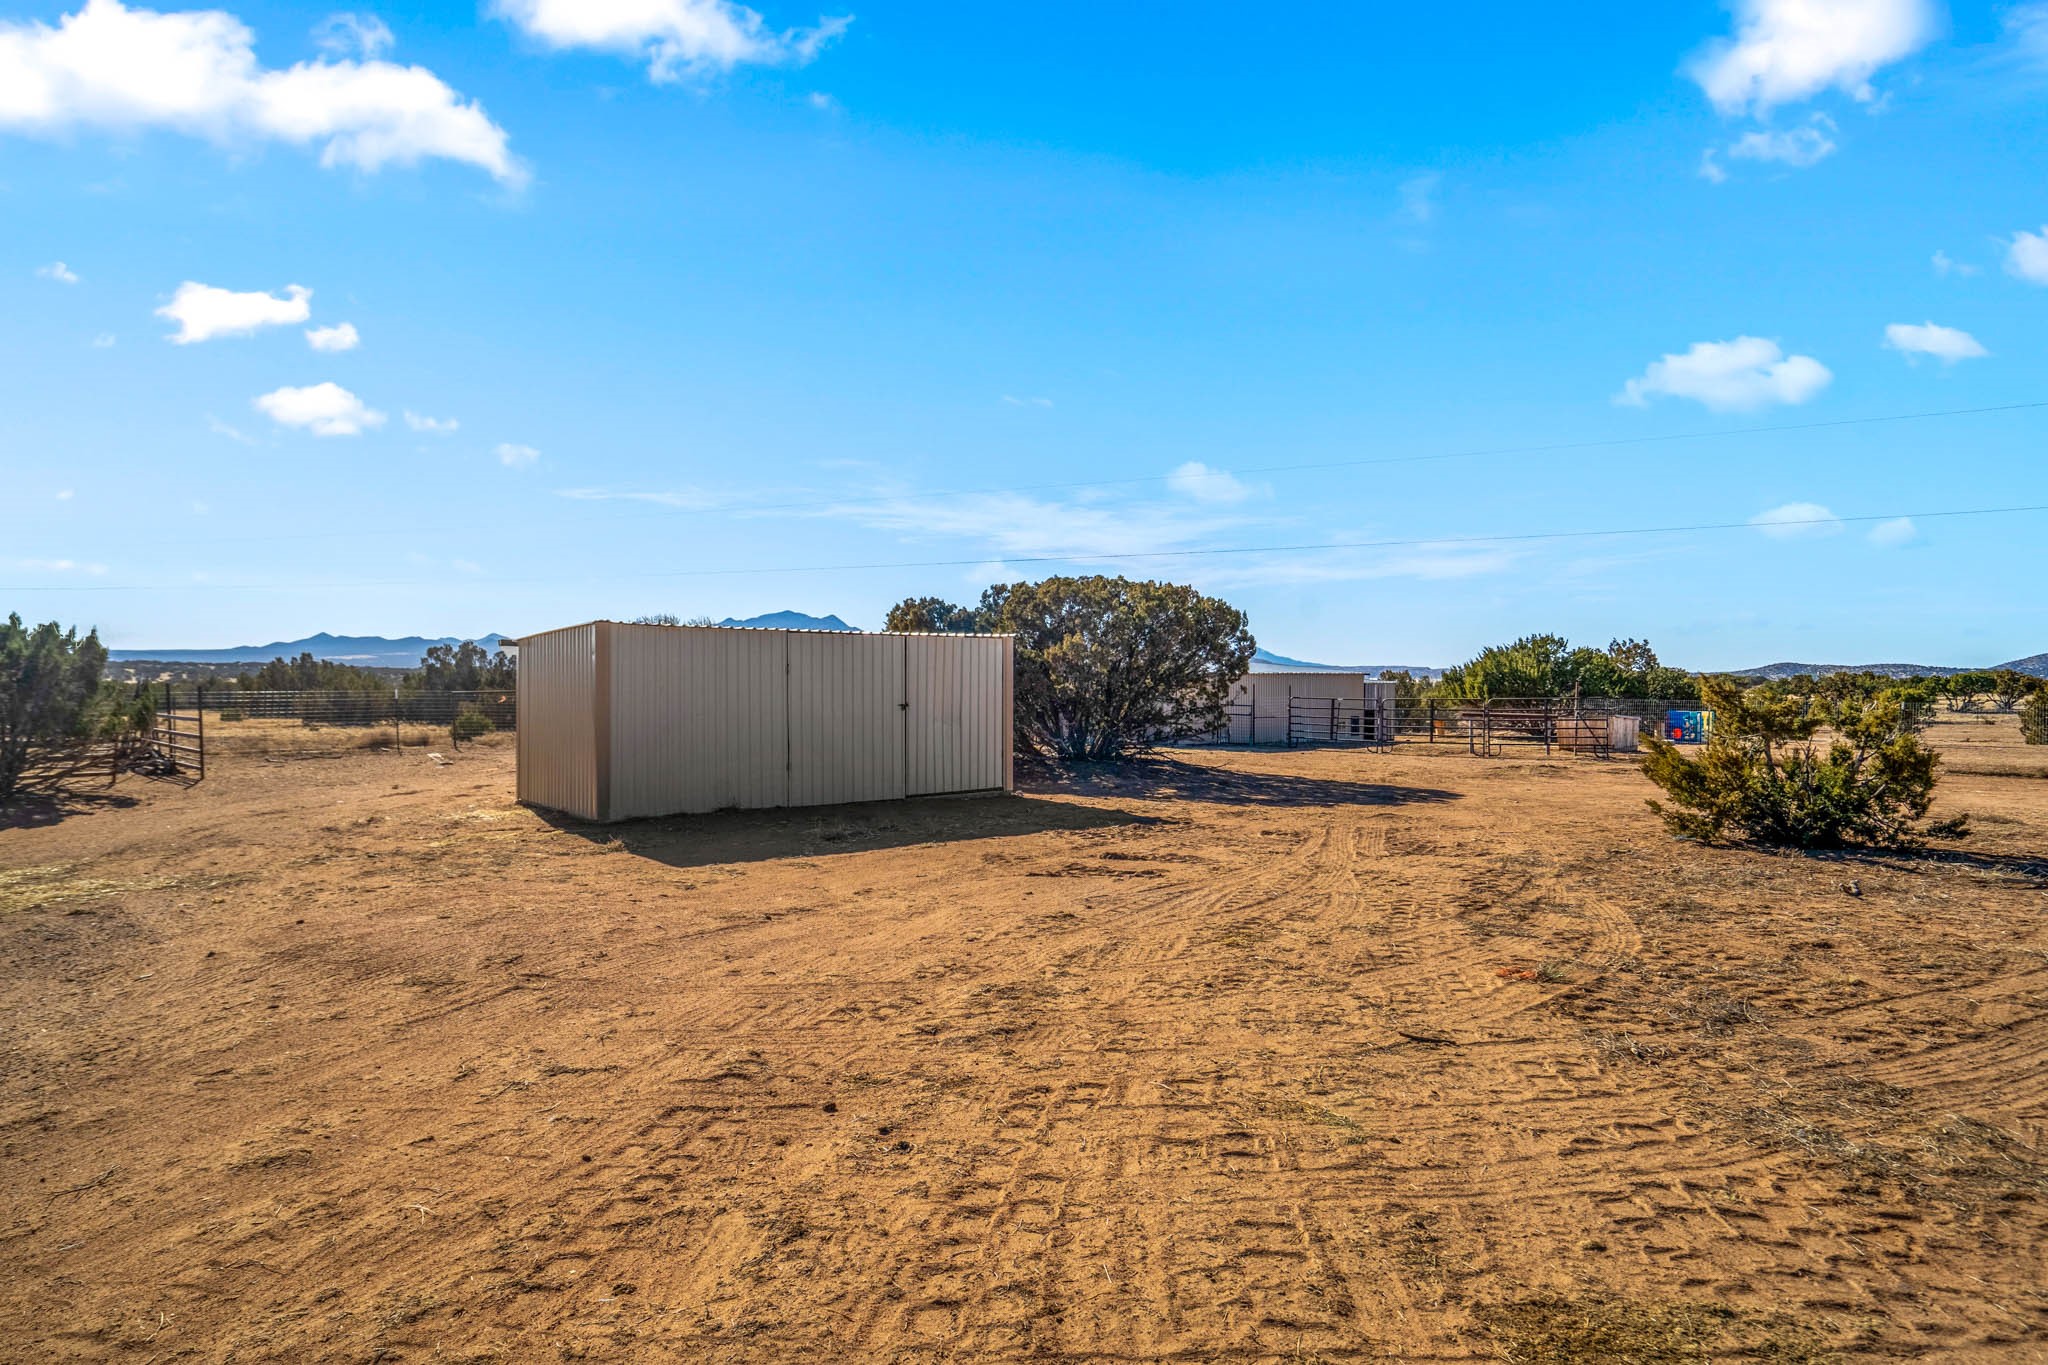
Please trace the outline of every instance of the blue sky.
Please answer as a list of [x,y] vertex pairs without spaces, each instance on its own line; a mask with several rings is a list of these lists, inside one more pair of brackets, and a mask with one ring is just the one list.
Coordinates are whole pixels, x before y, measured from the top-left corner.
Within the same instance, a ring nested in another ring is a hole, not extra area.
[[[1269,649],[1325,661],[1447,663],[1521,632],[1649,636],[1671,663],[1726,668],[1781,658],[1987,663],[2048,649],[2040,512],[1937,518],[1935,512],[2048,504],[2048,325],[2048,7],[1871,0],[1443,7],[1038,6],[1004,15],[974,5],[748,9],[718,0],[510,0],[353,11],[237,0],[226,10],[0,3],[0,602],[28,617],[94,624],[117,647],[233,645],[312,633],[516,633],[599,616],[812,610],[874,627],[891,601],[927,592],[968,600],[993,579],[1099,569],[1188,580],[1244,606]],[[1733,529],[1554,540],[1495,538],[1697,524]]]

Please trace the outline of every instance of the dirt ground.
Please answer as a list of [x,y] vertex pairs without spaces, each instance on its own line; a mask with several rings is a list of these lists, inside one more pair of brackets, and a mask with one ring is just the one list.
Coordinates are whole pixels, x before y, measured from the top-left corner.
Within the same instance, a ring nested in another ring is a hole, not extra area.
[[1018,796],[581,827],[518,807],[503,737],[433,760],[425,748],[284,758],[226,735],[203,785],[139,781],[0,832],[0,1359],[15,1361],[1129,1361],[2048,1360],[2048,754],[2017,745],[2010,720],[1937,727],[1952,767],[1942,805],[1977,817],[1963,853],[1825,859],[1699,848],[1663,834],[1628,763],[1333,752],[1193,752],[1134,771],[1039,776]]

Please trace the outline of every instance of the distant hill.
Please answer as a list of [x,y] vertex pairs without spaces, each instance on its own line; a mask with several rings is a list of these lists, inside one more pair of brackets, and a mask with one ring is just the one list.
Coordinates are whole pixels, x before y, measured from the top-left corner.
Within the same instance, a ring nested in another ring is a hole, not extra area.
[[[1980,671],[1971,668],[1895,663],[1852,665],[1780,662],[1734,672],[1731,676],[1771,680],[1807,675],[1817,677],[1843,672],[1866,672],[1894,678],[1946,677],[1969,671]],[[2037,655],[1989,666],[1983,671],[2010,670],[2038,677],[2048,677],[2048,654]]]
[[795,629],[857,632],[858,628],[849,625],[835,615],[817,617],[794,611],[785,610],[742,619],[728,618],[718,622],[720,627]]
[[1255,651],[1251,666],[1251,672],[1361,672],[1372,678],[1385,670],[1405,671],[1418,678],[1433,678],[1442,673],[1440,669],[1424,666],[1392,664],[1350,665],[1333,665],[1300,660],[1276,654],[1261,647]]
[[442,644],[457,645],[470,638],[488,651],[496,651],[504,637],[498,632],[475,637],[415,637],[337,636],[323,632],[303,639],[221,649],[190,649],[170,648],[109,650],[110,661],[146,661],[223,664],[243,663],[259,665],[277,658],[293,659],[306,652],[317,659],[369,667],[415,669],[429,647]]

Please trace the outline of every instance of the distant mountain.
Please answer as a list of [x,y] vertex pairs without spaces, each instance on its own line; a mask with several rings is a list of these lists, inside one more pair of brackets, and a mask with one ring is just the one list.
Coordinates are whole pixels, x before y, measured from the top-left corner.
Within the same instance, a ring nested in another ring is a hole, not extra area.
[[[438,644],[459,645],[465,637],[369,637],[336,636],[324,632],[298,640],[220,649],[109,649],[110,660],[192,663],[238,663],[261,664],[277,658],[291,659],[308,652],[317,659],[368,667],[417,668],[427,649]],[[487,651],[496,651],[504,637],[499,633],[470,637]]]
[[[1865,672],[1896,678],[1948,677],[1964,672],[1981,670],[1960,667],[1894,663],[1851,665],[1780,662],[1734,672],[1731,676],[1771,680],[1807,675],[1817,677],[1843,672]],[[2048,677],[2048,654],[2037,655],[1990,666],[1982,671],[2011,670],[2039,677]]]
[[849,625],[835,615],[816,617],[799,612],[786,610],[743,619],[729,618],[716,623],[724,627],[792,629],[857,632],[858,628]]
[[1405,665],[1333,665],[1300,660],[1276,654],[1262,648],[1255,650],[1250,670],[1255,673],[1288,672],[1358,672],[1373,677],[1386,670],[1405,671],[1418,678],[1435,678],[1442,670],[1425,666]]

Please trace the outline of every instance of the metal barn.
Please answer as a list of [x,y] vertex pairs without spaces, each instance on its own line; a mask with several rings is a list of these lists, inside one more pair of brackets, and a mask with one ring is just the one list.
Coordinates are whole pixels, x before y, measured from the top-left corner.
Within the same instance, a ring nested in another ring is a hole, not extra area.
[[833,804],[1012,789],[1014,638],[995,635],[911,634],[638,625],[602,621],[525,636],[519,641],[517,799],[596,821],[711,811]]
[[1391,742],[1395,684],[1370,680],[1357,671],[1250,672],[1237,682],[1227,703],[1228,743],[1254,745],[1350,743],[1382,745]]

